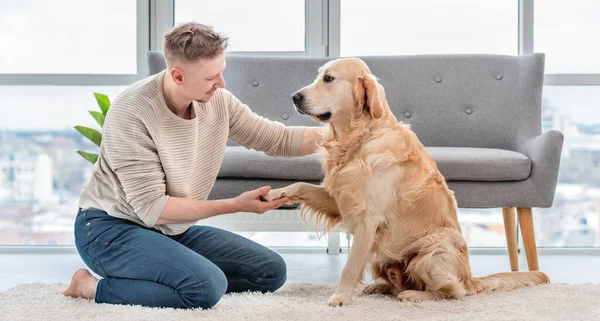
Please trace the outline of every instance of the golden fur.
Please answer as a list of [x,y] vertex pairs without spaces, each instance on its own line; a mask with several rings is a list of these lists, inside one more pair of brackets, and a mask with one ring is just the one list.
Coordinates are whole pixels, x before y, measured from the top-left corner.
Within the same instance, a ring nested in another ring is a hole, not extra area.
[[543,272],[519,272],[501,273],[474,279],[470,270],[468,251],[457,217],[457,205],[453,193],[448,187],[434,160],[408,125],[400,123],[390,110],[383,89],[362,59],[346,58],[329,62],[318,70],[318,75],[314,82],[300,90],[304,100],[295,103],[300,112],[328,124],[321,146],[321,158],[325,176],[321,186],[304,183],[296,183],[280,189],[273,190],[264,198],[271,200],[286,196],[293,202],[301,202],[303,218],[308,213],[328,230],[340,224],[354,236],[353,245],[336,291],[328,301],[329,306],[349,305],[356,285],[362,282],[364,272],[369,264],[374,283],[365,287],[363,292],[392,294],[403,300],[424,300],[461,297],[487,291],[503,291],[525,286],[551,282]]

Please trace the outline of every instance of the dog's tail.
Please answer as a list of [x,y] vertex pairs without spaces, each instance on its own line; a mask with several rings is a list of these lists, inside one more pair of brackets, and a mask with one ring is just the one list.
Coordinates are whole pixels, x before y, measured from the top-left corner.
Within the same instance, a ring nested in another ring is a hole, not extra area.
[[537,271],[532,271],[528,272],[508,272],[492,274],[484,277],[474,278],[471,280],[470,284],[465,284],[469,295],[478,293],[493,292],[491,291],[500,292],[506,292],[514,289],[536,285],[550,283],[550,279],[545,273]]

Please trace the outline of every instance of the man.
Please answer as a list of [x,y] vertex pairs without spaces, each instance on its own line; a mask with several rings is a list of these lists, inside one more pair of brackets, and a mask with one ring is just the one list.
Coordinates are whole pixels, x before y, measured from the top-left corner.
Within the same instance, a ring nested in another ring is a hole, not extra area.
[[244,193],[233,199],[206,200],[215,181],[228,139],[274,156],[293,157],[314,153],[319,136],[317,127],[288,127],[255,114],[224,88],[225,51],[228,39],[206,26],[196,23],[185,23],[178,26],[165,35],[164,52],[167,64],[166,70],[133,84],[115,99],[105,121],[100,155],[92,176],[81,195],[78,214],[75,221],[75,243],[79,254],[88,267],[103,278],[98,280],[86,269],[77,270],[63,295],[93,299],[99,303],[130,304],[154,307],[207,308],[214,306],[226,292],[255,291],[275,291],[286,282],[286,264],[280,256],[267,248],[231,232],[194,224],[199,220],[214,216],[242,211],[260,213],[276,208],[287,202],[286,198],[264,203],[259,198],[270,190],[268,186]]

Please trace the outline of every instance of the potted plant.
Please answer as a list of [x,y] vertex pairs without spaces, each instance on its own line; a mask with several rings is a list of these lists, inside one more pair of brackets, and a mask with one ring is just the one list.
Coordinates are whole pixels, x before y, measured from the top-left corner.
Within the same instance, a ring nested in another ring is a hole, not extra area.
[[[110,107],[110,103],[109,99],[106,95],[98,93],[94,93],[97,102],[101,112],[89,110],[89,112],[99,125],[102,129],[105,119]],[[73,127],[86,138],[87,138],[96,145],[100,147],[102,139],[102,134],[98,131],[94,129],[87,127],[78,125]],[[95,164],[98,158],[98,154],[78,150],[77,153],[90,162],[90,163]]]

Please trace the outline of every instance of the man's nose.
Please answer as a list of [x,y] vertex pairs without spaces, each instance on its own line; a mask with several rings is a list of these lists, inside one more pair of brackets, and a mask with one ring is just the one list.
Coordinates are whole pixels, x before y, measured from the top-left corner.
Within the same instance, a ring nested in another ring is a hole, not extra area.
[[226,83],[222,74],[219,77],[219,81],[218,81],[220,89],[221,88],[225,88]]

